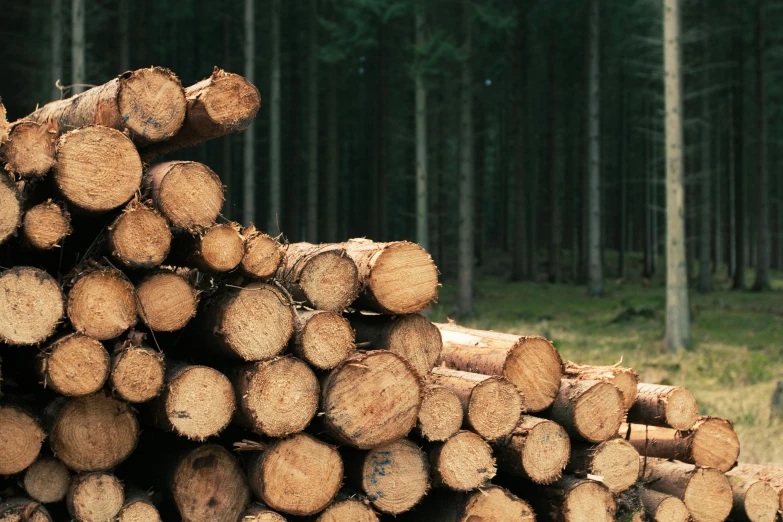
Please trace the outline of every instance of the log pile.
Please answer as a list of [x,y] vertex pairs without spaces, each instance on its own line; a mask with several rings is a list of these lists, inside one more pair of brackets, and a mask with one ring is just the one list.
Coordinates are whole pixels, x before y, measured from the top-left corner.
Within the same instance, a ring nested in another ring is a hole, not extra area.
[[0,521],[275,521],[523,521],[596,522],[616,520],[667,522],[774,521],[783,503],[783,471],[737,464],[739,442],[729,420],[699,416],[695,397],[685,388],[643,383],[632,369],[564,363],[553,343],[541,337],[472,330],[452,324],[434,324],[421,314],[438,296],[438,272],[429,254],[414,243],[355,239],[333,244],[291,244],[255,228],[222,220],[223,188],[219,174],[201,163],[175,160],[149,165],[157,156],[247,129],[260,107],[259,91],[241,77],[216,69],[210,77],[185,89],[171,71],[154,67],[130,72],[74,97],[54,102],[9,125],[0,103],[0,267],[0,370]]

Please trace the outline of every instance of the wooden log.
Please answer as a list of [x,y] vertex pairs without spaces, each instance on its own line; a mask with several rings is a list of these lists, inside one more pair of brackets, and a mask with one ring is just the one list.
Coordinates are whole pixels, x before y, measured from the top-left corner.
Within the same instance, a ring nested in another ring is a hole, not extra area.
[[283,283],[295,300],[303,302],[313,308],[340,313],[356,299],[359,289],[358,269],[354,262],[343,249],[333,248],[329,245],[315,245],[307,243],[294,243],[286,246],[283,259],[278,269],[276,277]]
[[0,502],[0,522],[53,522],[53,519],[47,510],[42,504],[26,498],[15,497]]
[[748,479],[738,476],[727,476],[731,487],[733,499],[731,518],[736,521],[749,522],[776,522],[780,503],[778,494],[772,486],[762,480],[754,479]]
[[568,461],[571,450],[570,440],[565,430],[559,425],[549,420],[523,415],[513,432],[496,443],[495,450],[499,468],[503,471],[519,477],[525,478],[537,484],[550,484],[560,479]]
[[343,522],[347,521],[356,522],[379,522],[379,518],[373,509],[359,499],[349,498],[334,502],[328,507],[317,517],[316,522]]
[[417,430],[424,439],[434,442],[447,440],[458,432],[463,423],[464,418],[462,405],[456,394],[449,389],[441,386],[427,385],[423,393],[417,420]]
[[240,226],[235,223],[227,223],[212,226],[195,237],[193,243],[189,245],[190,250],[187,257],[187,264],[207,272],[227,272],[236,268],[240,263],[244,254],[244,239],[240,232]]
[[152,268],[160,265],[167,257],[171,248],[172,235],[166,220],[160,213],[137,199],[133,199],[111,225],[107,229],[107,244],[112,257],[128,268]]
[[28,244],[38,249],[45,250],[50,250],[61,245],[63,240],[72,233],[70,221],[70,214],[63,204],[54,202],[50,199],[43,203],[33,206],[25,212],[22,224],[22,232]]
[[521,416],[523,399],[515,386],[502,377],[483,375],[438,367],[433,369],[428,379],[428,383],[446,388],[454,392],[459,399],[463,409],[465,423],[475,432],[491,442],[511,433],[516,426]]
[[227,287],[207,304],[204,322],[207,328],[207,335],[211,337],[218,351],[227,357],[248,361],[252,361],[269,359],[279,354],[286,346],[294,331],[295,313],[286,295],[273,285],[257,282],[248,284],[241,288]]
[[324,443],[307,434],[299,433],[289,438],[277,440],[251,461],[248,468],[248,477],[251,489],[265,504],[276,511],[293,515],[304,516],[312,515],[326,508],[332,501],[340,488],[343,477],[343,463],[340,455],[334,447]]
[[8,131],[10,126],[7,118],[7,114],[6,109],[3,104],[0,98],[0,147],[8,138]]
[[110,380],[113,392],[126,401],[133,403],[143,403],[151,400],[159,395],[163,389],[165,377],[165,361],[162,353],[137,342],[126,342],[119,346],[112,357]]
[[669,459],[673,459],[703,467],[712,467],[724,472],[729,470],[736,464],[740,449],[739,440],[730,421],[715,417],[700,417],[690,431],[678,431],[674,429],[634,424],[621,426],[620,432],[643,456]]
[[637,386],[637,399],[628,412],[628,422],[656,426],[668,427],[680,430],[691,430],[698,418],[698,411],[696,401],[692,393],[687,388],[642,383]]
[[331,370],[339,364],[355,349],[354,332],[348,321],[338,313],[321,310],[311,310],[297,309],[295,331],[291,344],[292,351],[298,356],[314,367],[321,370]]
[[246,275],[262,279],[267,279],[275,275],[282,261],[284,254],[284,250],[277,240],[266,234],[259,231],[252,224],[242,230],[241,234],[245,238],[244,251],[240,267]]
[[648,488],[680,498],[685,504],[694,522],[723,522],[729,515],[732,508],[732,491],[728,480],[720,471],[710,468],[699,468],[689,464],[665,461],[658,459],[646,459],[643,471],[643,477]]
[[250,506],[244,511],[240,517],[240,522],[286,522],[285,517],[261,504],[255,503]]
[[157,209],[167,218],[174,227],[195,233],[213,225],[222,208],[224,201],[224,188],[218,176],[208,167],[200,163],[189,161],[171,161],[158,164],[149,169],[144,178],[144,184],[153,200]]
[[58,282],[43,270],[29,267],[18,267],[0,272],[0,341],[16,346],[39,344],[51,336],[64,314],[64,297]]
[[99,341],[78,333],[73,333],[65,336],[55,341],[39,354],[40,370],[44,385],[62,395],[73,397],[89,395],[101,389],[109,376],[110,364],[110,357],[103,345]]
[[0,245],[4,243],[9,238],[15,235],[22,222],[22,206],[21,195],[6,172],[0,167]]
[[569,362],[565,366],[564,372],[567,378],[577,379],[598,380],[614,385],[621,393],[623,397],[626,411],[634,404],[637,394],[637,386],[639,382],[639,375],[631,369],[619,366],[594,366]]
[[650,522],[688,522],[690,519],[690,515],[684,503],[679,498],[652,490],[646,488],[642,488],[640,495],[646,513]]
[[159,155],[195,145],[224,136],[244,131],[254,119],[260,107],[261,100],[258,91],[254,85],[241,76],[215,68],[211,76],[185,89],[187,108],[185,120],[180,131],[165,141],[149,145],[142,150],[145,161]]
[[121,131],[126,131],[137,146],[169,139],[179,131],[185,119],[186,103],[183,88],[179,80],[171,71],[158,66],[126,72],[109,82],[66,99],[54,101],[38,109],[26,118],[41,123],[53,123],[60,135],[72,129],[93,125],[101,125]]
[[68,295],[67,314],[75,330],[100,341],[116,338],[137,323],[137,300],[134,287],[121,271],[109,268],[88,270],[76,279]]
[[50,433],[50,446],[55,455],[69,468],[76,471],[103,471],[114,467],[127,458],[135,449],[139,435],[139,425],[134,411],[128,404],[99,392],[90,396],[56,400],[48,409],[48,414],[52,419]]
[[368,449],[406,436],[415,425],[418,414],[422,384],[415,372],[408,363],[396,355],[385,351],[357,352],[350,356],[339,366],[330,372],[322,384],[322,399],[323,419],[327,432],[340,441],[360,449]]
[[138,309],[139,318],[153,331],[172,332],[183,329],[196,314],[198,301],[198,293],[188,280],[188,273],[182,271],[162,270],[145,277],[137,287]]
[[639,453],[630,443],[621,438],[616,437],[596,445],[577,443],[573,445],[569,462],[566,469],[567,473],[584,477],[601,477],[600,481],[614,494],[621,493],[634,485],[639,478],[640,472],[640,464]]
[[616,434],[622,422],[625,411],[622,397],[618,389],[613,385],[600,381],[563,379],[561,387],[549,413],[550,418],[563,426],[572,437],[589,442],[598,443],[607,440]]
[[219,433],[228,426],[235,412],[235,398],[231,383],[226,376],[213,368],[206,366],[170,363],[166,373],[166,383],[163,391],[156,401],[157,416],[156,421],[163,428],[192,440],[201,441]]
[[565,476],[556,482],[543,488],[537,488],[530,498],[542,518],[562,522],[613,522],[617,508],[616,503],[611,493],[606,486],[596,481],[569,476]]
[[118,478],[107,472],[94,472],[75,476],[69,488],[66,499],[68,510],[72,517],[79,522],[113,522],[122,508],[125,500],[123,485]]
[[142,164],[137,151],[130,139],[121,132],[107,127],[97,126],[74,129],[60,137],[57,144],[57,162],[54,174],[54,180],[59,190],[69,203],[86,212],[105,212],[119,207],[127,203],[140,188],[142,177]]
[[430,451],[430,462],[432,473],[433,485],[447,488],[457,491],[468,491],[481,487],[494,477],[496,473],[496,467],[495,460],[492,455],[492,449],[486,441],[474,433],[467,431],[460,431],[445,442],[435,444]]
[[532,336],[519,336],[488,331],[471,330],[450,323],[435,325],[440,329],[443,341],[442,363],[449,368],[483,374],[503,376],[516,385],[521,392],[524,400],[523,405],[525,411],[532,413],[542,411],[550,406],[558,393],[563,372],[562,359],[553,344],[542,337]]
[[45,432],[34,416],[21,408],[13,405],[0,405],[0,449],[0,476],[16,474],[24,470],[36,460],[41,450],[42,444],[46,436]]
[[10,173],[25,178],[43,178],[56,164],[55,156],[57,137],[57,133],[50,125],[42,124],[27,120],[19,120],[10,125],[8,132],[8,138],[0,151],[0,161],[5,169]]
[[615,499],[617,507],[616,515],[616,519],[625,522],[647,522],[646,512],[640,494],[641,487],[635,485],[622,491],[615,495]]
[[44,504],[60,502],[65,499],[68,490],[71,482],[71,474],[65,465],[58,459],[52,456],[41,456],[26,469],[21,481],[24,490],[31,499]]
[[492,485],[470,494],[460,505],[457,522],[489,521],[502,522],[536,522],[536,516],[528,503],[503,488]]
[[273,437],[283,437],[303,430],[311,421],[316,413],[319,401],[320,389],[318,380],[307,364],[291,356],[283,356],[267,361],[246,364],[237,369],[233,379],[234,386],[243,424],[257,433]]
[[116,519],[117,522],[163,522],[158,510],[150,498],[150,494],[136,490],[132,490],[126,494],[125,502]]
[[375,349],[388,350],[407,360],[422,378],[426,377],[440,358],[443,346],[440,332],[436,326],[423,316],[418,314],[405,315],[392,317],[381,315],[372,315],[355,313],[348,316],[356,333],[356,342],[365,345],[369,343],[369,349]]
[[752,464],[740,463],[726,474],[731,479],[737,477],[746,480],[761,480],[767,483],[775,489],[779,496],[780,505],[779,510],[783,513],[783,468],[772,466],[765,466]]

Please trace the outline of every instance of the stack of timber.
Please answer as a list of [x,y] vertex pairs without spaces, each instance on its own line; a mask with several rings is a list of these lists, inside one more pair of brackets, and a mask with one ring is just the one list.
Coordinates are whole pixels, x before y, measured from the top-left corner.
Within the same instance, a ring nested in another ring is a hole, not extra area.
[[410,242],[379,243],[360,238],[334,244],[287,243],[248,224],[231,223],[220,217],[224,201],[221,176],[206,165],[173,157],[179,150],[247,129],[260,108],[259,91],[242,77],[220,70],[187,89],[170,70],[155,67],[131,72],[71,98],[55,101],[10,124],[0,103],[0,267],[0,394],[0,522],[73,520],[89,522],[314,521],[572,522],[635,521],[667,522],[774,521],[783,501],[783,470],[737,464],[739,442],[729,420],[699,416],[695,397],[685,388],[643,383],[632,369],[564,363],[552,342],[541,337],[472,330],[451,323],[435,324],[421,314],[438,296],[438,271],[427,251]]

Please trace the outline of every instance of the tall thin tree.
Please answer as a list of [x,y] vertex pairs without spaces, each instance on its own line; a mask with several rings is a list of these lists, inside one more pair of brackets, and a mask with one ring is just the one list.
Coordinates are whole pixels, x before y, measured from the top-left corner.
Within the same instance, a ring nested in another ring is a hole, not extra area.
[[472,17],[470,0],[462,0],[462,19],[463,43],[460,76],[460,160],[458,256],[458,291],[457,306],[459,316],[473,315],[474,222],[474,168],[473,149],[474,145],[473,124],[473,105],[472,72],[471,62],[472,58]]
[[[416,68],[415,79],[415,139],[416,161],[416,240],[425,249],[429,248],[428,182],[427,125],[427,92],[424,80],[424,71],[419,63]],[[425,16],[421,8],[417,8],[415,15],[415,35],[416,53],[421,53],[426,43],[425,24]]]
[[318,141],[319,134],[318,129],[319,123],[318,54],[318,0],[310,0],[309,50],[308,65],[309,82],[308,87],[308,172],[307,195],[307,240],[312,243],[318,242],[319,204]]
[[130,13],[129,6],[130,0],[120,0],[119,5],[119,43],[120,47],[119,52],[119,59],[120,71],[124,72],[130,69],[130,49],[129,20]]
[[328,116],[327,141],[327,162],[326,215],[326,240],[331,241],[338,241],[338,203],[340,182],[339,177],[339,154],[338,131],[339,122],[338,118],[337,65],[333,64],[329,66],[327,103]]
[[600,37],[599,0],[589,0],[588,55],[588,153],[587,157],[588,189],[588,276],[587,290],[589,296],[598,296],[603,294],[603,276],[601,250],[601,206],[600,109]]
[[771,289],[770,278],[771,250],[769,196],[770,187],[767,160],[767,141],[768,137],[766,116],[765,57],[764,0],[757,0],[756,5],[756,88],[757,108],[756,115],[757,145],[757,168],[758,172],[757,187],[757,254],[756,275],[753,290],[759,291]]
[[281,43],[280,38],[281,0],[272,0],[271,19],[271,51],[270,66],[271,70],[270,95],[270,198],[267,230],[275,233],[279,231],[278,222],[281,209]]
[[51,71],[50,84],[46,90],[52,94],[53,99],[61,98],[61,92],[57,85],[58,80],[62,83],[63,63],[62,45],[63,33],[62,0],[51,0]]
[[[256,213],[255,198],[255,157],[254,126],[252,122],[244,134],[243,169],[243,219],[245,223],[255,222]],[[245,0],[244,25],[244,74],[249,82],[255,83],[255,0]]]
[[86,53],[85,44],[85,0],[72,0],[71,23],[72,21],[71,34],[71,82],[73,86],[72,93],[77,94],[85,91],[85,57]]
[[734,254],[733,289],[738,290],[745,290],[745,276],[748,258],[744,246],[746,242],[746,209],[745,178],[743,174],[744,158],[744,121],[744,35],[742,29],[736,29],[733,39],[734,50],[737,54],[735,71],[736,77],[733,85],[732,100],[732,145],[733,159],[732,166],[734,209],[734,216],[733,225],[734,229],[733,250]]
[[[705,92],[702,96],[701,105],[702,119],[700,132],[701,136],[700,152],[701,160],[700,177],[701,175],[700,194],[701,205],[700,214],[699,251],[699,278],[698,289],[702,292],[710,292],[712,288],[712,273],[711,264],[712,232],[711,228],[712,214],[711,210],[712,188],[712,179],[713,175],[711,161],[711,118],[709,89],[711,84],[709,70],[706,66],[703,76]],[[708,38],[709,32],[709,27],[705,27],[706,32],[704,44],[704,58],[705,64],[710,64],[710,55],[709,48],[711,43]],[[702,2],[702,6],[706,7],[706,2]]]

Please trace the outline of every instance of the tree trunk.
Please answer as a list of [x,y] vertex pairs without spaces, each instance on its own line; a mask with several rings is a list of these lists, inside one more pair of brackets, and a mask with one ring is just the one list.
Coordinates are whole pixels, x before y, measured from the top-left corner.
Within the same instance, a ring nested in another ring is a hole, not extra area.
[[340,200],[340,170],[339,153],[340,145],[338,141],[339,118],[338,113],[338,73],[336,64],[331,64],[329,68],[328,79],[328,92],[327,101],[328,105],[327,154],[326,211],[326,241],[338,241],[338,204]]
[[340,313],[321,310],[310,310],[298,309],[296,315],[296,329],[291,344],[291,351],[318,370],[330,370],[340,364],[355,349],[355,337],[350,323]]
[[472,70],[471,66],[472,54],[472,6],[468,0],[462,0],[462,21],[463,41],[460,81],[460,159],[458,252],[458,287],[457,306],[459,315],[464,317],[473,315],[474,230],[474,168],[473,149],[474,145],[473,130],[473,113]]
[[94,472],[74,477],[67,494],[66,502],[68,510],[74,520],[94,522],[105,520],[115,520],[125,502],[123,483],[113,474],[101,472]]
[[558,424],[549,420],[523,415],[514,430],[495,445],[495,451],[499,467],[502,471],[518,477],[524,478],[538,484],[547,485],[559,480],[568,461],[571,448],[570,440],[565,430]]
[[[619,217],[618,230],[618,268],[617,275],[620,280],[625,280],[626,276],[626,256],[628,232],[628,222],[627,204],[628,182],[626,173],[627,151],[627,136],[626,121],[629,112],[628,105],[627,94],[621,94],[618,101],[619,105],[618,110],[620,116],[618,124],[619,136],[618,152],[617,173],[619,179],[618,202]],[[619,85],[620,91],[624,93],[624,78],[621,73],[619,81]]]
[[736,261],[733,279],[733,290],[745,290],[745,276],[747,265],[747,253],[745,249],[746,239],[746,203],[743,149],[744,145],[743,125],[744,109],[743,103],[744,91],[744,67],[743,34],[738,31],[734,38],[734,47],[738,56],[735,82],[732,95],[733,109],[732,119],[733,125],[733,145],[732,149],[734,153],[733,172],[734,182],[734,221],[735,235],[734,246]]
[[3,451],[0,455],[0,474],[5,475],[12,475],[21,472],[30,466],[39,456],[46,433],[36,418],[30,413],[17,406],[3,405],[0,408],[0,422],[7,427],[0,447]]
[[767,142],[768,138],[766,104],[766,95],[765,76],[766,70],[765,59],[766,41],[764,21],[764,0],[757,0],[756,5],[756,93],[757,105],[756,118],[757,140],[757,162],[758,176],[756,185],[757,191],[757,252],[756,277],[753,287],[755,291],[771,290],[770,275],[771,256],[770,215],[769,192],[771,188],[769,180]]
[[627,421],[631,423],[636,423],[654,426],[670,427],[679,430],[688,430],[692,428],[698,419],[698,412],[696,400],[690,391],[682,387],[648,384],[643,383],[638,385],[636,401],[629,411]]
[[461,431],[444,442],[433,445],[430,450],[430,459],[433,481],[433,485],[448,488],[455,491],[468,491],[481,487],[490,481],[496,475],[496,468],[491,446],[475,433],[467,431]]
[[110,358],[108,353],[100,342],[78,333],[73,333],[59,339],[51,344],[39,355],[40,363],[40,371],[44,385],[62,395],[76,397],[92,394],[100,389],[109,377]]
[[50,93],[51,99],[60,99],[62,96],[62,91],[57,87],[58,81],[62,86],[63,74],[63,27],[64,25],[62,0],[51,0],[51,65],[50,82],[45,92]]
[[456,394],[448,388],[432,385],[427,385],[424,390],[417,420],[417,429],[422,438],[432,442],[445,441],[457,433],[462,425],[464,419],[462,404]]
[[577,439],[595,443],[599,443],[609,439],[616,434],[622,422],[625,411],[622,396],[617,388],[605,382],[594,380],[563,379],[561,387],[548,414],[550,418],[565,428],[569,435]]
[[600,111],[600,49],[599,0],[590,0],[589,6],[588,79],[588,153],[587,157],[588,187],[588,280],[587,289],[588,295],[599,296],[603,294],[603,281],[601,251],[601,204]]
[[41,456],[26,469],[20,483],[28,496],[32,499],[43,504],[60,502],[65,499],[71,480],[71,473],[65,465],[58,459],[52,456]]
[[[429,248],[428,182],[428,157],[427,134],[427,92],[421,67],[418,66],[415,79],[415,119],[416,153],[416,236],[418,244],[425,250]],[[421,53],[426,45],[425,22],[424,13],[418,10],[415,16],[415,36],[416,54]]]
[[746,481],[761,480],[769,484],[778,493],[779,499],[779,510],[783,511],[783,472],[780,467],[768,466],[741,463],[726,474],[730,482],[739,479]]
[[267,220],[267,230],[273,234],[281,229],[279,221],[282,207],[282,192],[281,153],[281,27],[281,0],[272,0],[271,13],[271,26],[270,89],[270,188],[269,214]]
[[27,243],[35,248],[42,250],[51,250],[62,245],[63,240],[72,233],[70,214],[63,203],[56,203],[51,200],[34,206],[25,211],[22,226],[22,232]]
[[607,486],[614,495],[630,489],[638,479],[641,465],[638,451],[628,442],[617,436],[597,445],[591,445],[577,442],[573,445],[566,472],[577,476],[584,477],[591,475],[602,477],[602,483]]
[[560,181],[560,171],[557,159],[558,158],[557,147],[558,140],[557,131],[558,92],[556,35],[554,30],[551,36],[549,67],[549,105],[547,119],[547,142],[546,147],[549,185],[550,213],[549,219],[550,225],[548,278],[550,283],[559,283],[561,279],[561,263],[560,259],[562,236],[561,192]]
[[525,152],[529,147],[525,140],[525,123],[522,110],[523,104],[522,100],[525,80],[522,64],[522,56],[525,52],[524,46],[525,42],[524,17],[520,11],[518,15],[515,41],[514,66],[517,93],[511,97],[514,101],[514,151],[511,156],[513,168],[513,213],[512,262],[511,281],[520,281],[529,277],[529,266],[527,216],[529,210],[526,204],[527,186],[527,177],[524,173],[529,172],[529,166],[525,164],[526,156]]
[[71,6],[71,81],[73,94],[78,94],[84,91],[86,78],[85,71],[85,0],[72,0]]
[[309,29],[308,85],[308,171],[307,194],[307,241],[314,243],[318,242],[319,204],[318,144],[319,132],[319,98],[318,47],[318,0],[310,0],[309,7],[310,24]]
[[119,36],[119,69],[124,72],[130,70],[130,35],[129,31],[130,17],[130,11],[129,0],[120,0],[119,11]]
[[[251,122],[243,136],[244,140],[243,159],[243,221],[248,224],[253,223],[256,219],[255,184],[255,177],[256,166],[254,128]],[[253,84],[255,80],[255,0],[245,0],[244,23],[244,75],[248,82]]]

